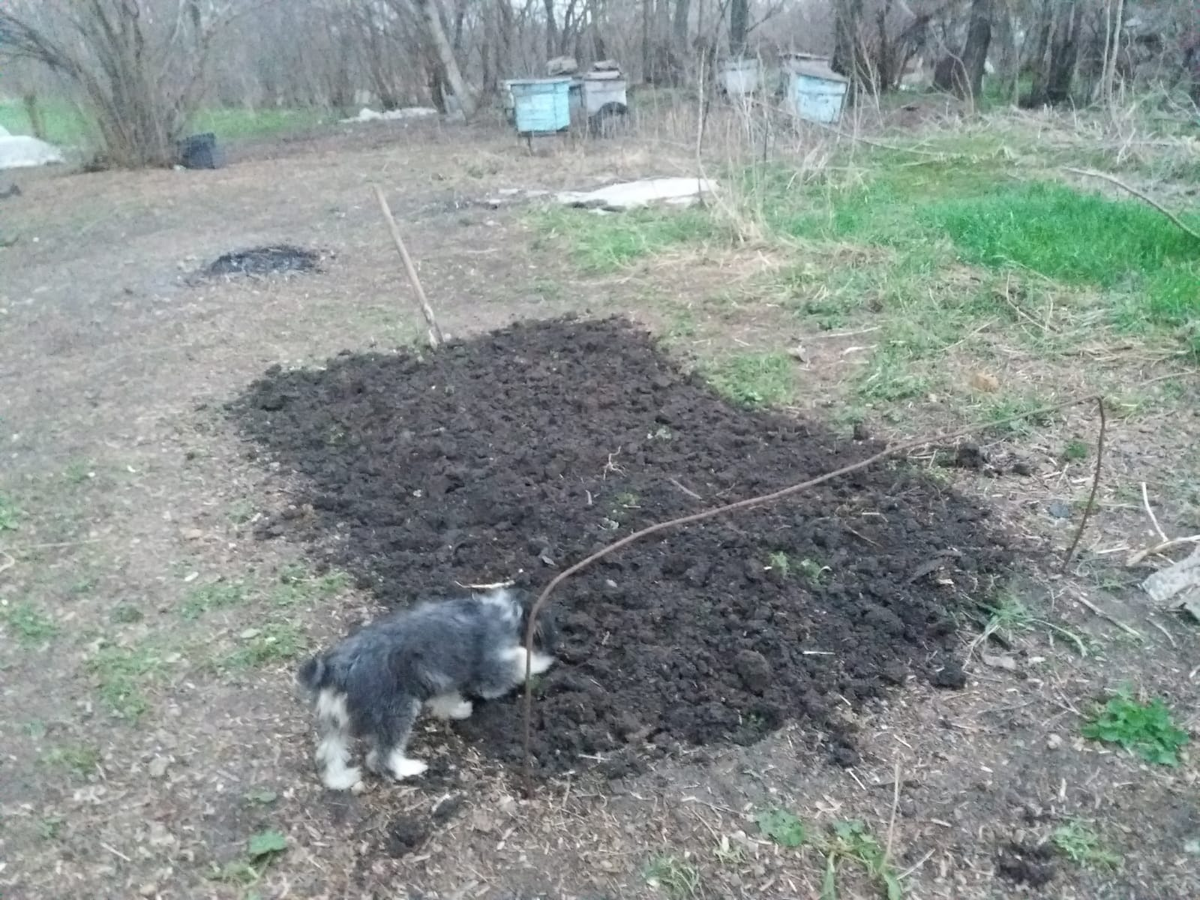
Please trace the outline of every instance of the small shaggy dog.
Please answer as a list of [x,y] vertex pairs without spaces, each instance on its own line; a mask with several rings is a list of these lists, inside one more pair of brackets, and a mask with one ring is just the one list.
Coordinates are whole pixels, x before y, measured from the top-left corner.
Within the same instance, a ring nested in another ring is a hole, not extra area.
[[[428,602],[372,622],[330,650],[305,662],[298,671],[298,682],[309,692],[318,719],[319,741],[315,757],[325,785],[332,790],[362,790],[361,769],[350,764],[352,738],[366,737],[371,745],[365,763],[373,771],[400,779],[421,775],[428,765],[404,754],[412,728],[423,703],[437,718],[466,719],[472,712],[472,702],[463,695],[487,700],[501,697],[525,681],[526,657],[523,641],[530,611],[529,599],[513,591],[502,589],[441,602]],[[547,614],[541,612],[535,634],[538,648],[532,655],[531,674],[544,673],[553,663],[554,628]]]

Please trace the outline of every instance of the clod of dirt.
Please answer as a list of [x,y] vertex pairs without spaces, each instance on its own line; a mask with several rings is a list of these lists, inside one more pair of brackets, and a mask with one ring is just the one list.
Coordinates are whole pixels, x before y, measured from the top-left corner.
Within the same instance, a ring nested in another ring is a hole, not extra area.
[[399,858],[415,851],[423,845],[431,833],[431,822],[427,819],[399,813],[389,823],[384,834],[384,850],[392,857]]
[[277,245],[243,250],[227,253],[219,257],[204,270],[205,276],[214,277],[243,275],[256,276],[296,272],[318,272],[321,256],[319,252],[286,245]]
[[942,662],[941,667],[936,671],[932,680],[932,685],[937,688],[956,690],[962,689],[966,684],[967,678],[961,663],[957,660],[945,658]]
[[[731,406],[659,352],[650,336],[619,320],[522,324],[426,355],[342,355],[320,370],[272,371],[231,408],[245,433],[260,443],[262,464],[277,464],[297,504],[311,504],[312,515],[274,517],[265,532],[308,542],[324,560],[347,569],[389,607],[453,593],[456,585],[515,579],[520,587],[541,588],[554,573],[545,554],[560,568],[641,527],[743,497],[766,493],[874,454],[878,444],[841,440],[819,423]],[[671,531],[629,546],[567,581],[552,599],[560,617],[560,664],[538,679],[532,750],[543,773],[594,765],[616,777],[635,768],[634,759],[678,746],[753,741],[790,720],[802,720],[810,742],[846,747],[845,764],[856,758],[851,730],[838,712],[878,697],[907,674],[962,686],[955,618],[986,596],[1011,555],[978,507],[904,463],[878,465],[774,505]],[[480,751],[509,762],[520,760],[522,723],[518,697],[484,703],[455,730]],[[763,577],[780,552],[791,561],[787,577]],[[929,560],[937,560],[938,578],[911,579]]]
[[746,689],[756,694],[762,694],[769,685],[771,674],[771,666],[767,659],[757,651],[749,649],[743,649],[738,652],[735,659],[735,667]]
[[1053,849],[1047,845],[1028,845],[1013,842],[1007,844],[999,850],[996,859],[996,869],[998,874],[1011,881],[1037,888],[1043,887],[1053,879],[1056,873],[1056,868]]

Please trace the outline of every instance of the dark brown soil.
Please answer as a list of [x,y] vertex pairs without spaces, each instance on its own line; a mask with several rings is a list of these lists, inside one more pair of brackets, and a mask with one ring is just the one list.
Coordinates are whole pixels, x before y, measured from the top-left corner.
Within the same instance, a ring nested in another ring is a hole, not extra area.
[[[617,320],[528,324],[446,347],[436,355],[342,355],[322,370],[270,371],[233,406],[235,418],[298,493],[293,506],[270,518],[261,533],[307,541],[330,563],[349,569],[389,607],[452,592],[461,584],[511,579],[540,588],[562,567],[644,525],[773,490],[865,457],[879,446],[838,440],[817,423],[732,407],[657,351],[650,337]],[[564,660],[537,687],[535,751],[542,768],[557,772],[603,758],[609,775],[623,774],[645,752],[716,742],[751,742],[790,719],[805,719],[839,764],[852,765],[858,759],[845,713],[915,674],[939,686],[962,687],[957,629],[987,594],[1009,555],[979,508],[904,464],[882,465],[832,482],[788,502],[655,537],[618,552],[567,583],[556,596]],[[519,755],[520,710],[514,699],[479,706],[459,732],[489,755],[512,761]]]

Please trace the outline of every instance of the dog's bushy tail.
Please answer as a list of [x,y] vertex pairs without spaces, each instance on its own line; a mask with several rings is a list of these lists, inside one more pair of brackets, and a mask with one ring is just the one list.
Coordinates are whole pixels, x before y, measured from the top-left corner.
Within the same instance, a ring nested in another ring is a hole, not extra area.
[[322,654],[311,658],[304,662],[297,671],[296,676],[298,683],[309,690],[315,692],[327,686],[331,674],[325,658]]

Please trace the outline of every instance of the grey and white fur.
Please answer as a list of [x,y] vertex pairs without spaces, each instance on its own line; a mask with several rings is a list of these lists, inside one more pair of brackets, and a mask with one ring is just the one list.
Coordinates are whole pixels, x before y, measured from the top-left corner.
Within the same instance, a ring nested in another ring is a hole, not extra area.
[[[370,770],[399,779],[414,777],[426,771],[427,763],[406,756],[407,741],[423,704],[436,718],[465,719],[473,713],[472,698],[488,700],[505,695],[526,680],[526,653],[523,643],[530,610],[529,599],[516,591],[501,589],[440,602],[428,602],[375,620],[328,651],[306,661],[298,670],[298,681],[308,692],[317,717],[318,741],[315,757],[325,785],[332,790],[362,790],[362,770],[350,764],[353,738],[365,738],[371,745],[365,763]],[[540,612],[530,670],[534,675],[543,673],[553,664],[554,628],[549,615]]]

